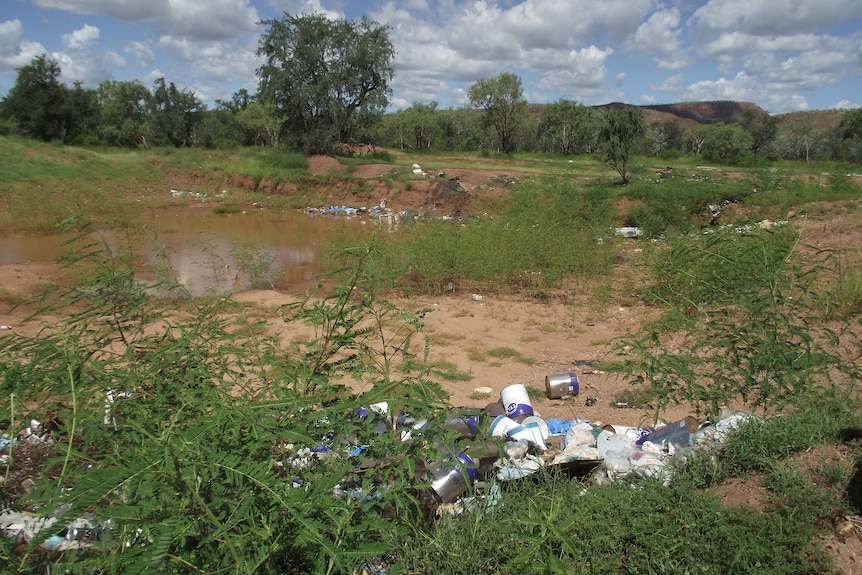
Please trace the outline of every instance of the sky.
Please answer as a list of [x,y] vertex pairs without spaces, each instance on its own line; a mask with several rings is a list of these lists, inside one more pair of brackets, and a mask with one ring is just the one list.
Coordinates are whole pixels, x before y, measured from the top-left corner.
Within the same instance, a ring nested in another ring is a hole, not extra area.
[[365,16],[388,27],[395,51],[390,110],[436,102],[441,109],[468,106],[467,90],[474,83],[509,71],[520,76],[525,98],[531,103],[550,103],[565,98],[588,106],[617,102],[639,105],[713,100],[752,101],[773,115],[805,110],[847,109],[862,106],[862,0],[224,0],[0,0],[0,98],[16,84],[17,70],[42,53],[59,63],[64,84],[96,88],[102,81],[138,81],[150,90],[158,77],[192,93],[210,108],[243,88],[256,94],[261,60],[254,54],[267,27],[260,22],[280,18],[285,14],[318,14],[351,20]]

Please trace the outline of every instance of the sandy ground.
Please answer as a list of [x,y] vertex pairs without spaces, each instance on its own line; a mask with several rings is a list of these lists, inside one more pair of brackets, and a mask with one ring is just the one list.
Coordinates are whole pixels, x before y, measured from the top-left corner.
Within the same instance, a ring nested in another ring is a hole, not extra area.
[[[429,362],[452,362],[459,372],[471,376],[469,381],[441,382],[453,406],[483,407],[497,400],[502,389],[513,384],[523,384],[536,390],[532,399],[535,410],[545,417],[571,418],[578,416],[591,420],[631,425],[644,424],[654,413],[648,409],[620,408],[615,404],[631,387],[628,382],[598,369],[595,362],[620,358],[613,348],[616,339],[636,328],[652,311],[642,305],[599,308],[585,304],[551,301],[547,303],[522,298],[457,292],[453,294],[392,301],[400,308],[410,311],[430,310],[424,316],[424,331],[431,341]],[[57,278],[57,270],[52,263],[35,262],[0,266],[0,284],[5,302],[0,305],[0,335],[15,333],[34,336],[42,322],[23,323],[29,310],[12,307],[11,301],[26,298]],[[280,305],[297,301],[296,296],[272,290],[254,290],[235,293],[232,298],[255,307],[264,315]],[[545,376],[573,372],[578,376],[580,387],[578,396],[552,401],[545,398]],[[663,414],[668,420],[689,415],[685,407]],[[495,357],[495,352],[506,349],[516,354],[509,357]],[[489,394],[476,393],[476,388],[491,389]],[[278,330],[281,323],[274,321],[272,330]]]

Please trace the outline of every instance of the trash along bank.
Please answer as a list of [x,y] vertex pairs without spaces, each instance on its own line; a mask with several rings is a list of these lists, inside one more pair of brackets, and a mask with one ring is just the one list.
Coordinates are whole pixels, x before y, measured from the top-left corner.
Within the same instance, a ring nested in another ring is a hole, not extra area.
[[[340,423],[320,420],[320,435],[307,445],[296,441],[278,446],[282,455],[272,461],[272,469],[290,489],[308,490],[313,487],[307,473],[323,460],[349,462],[362,476],[369,476],[388,462],[375,460],[374,437],[390,440],[393,430],[399,442],[420,442],[438,455],[415,463],[414,489],[423,496],[430,521],[443,515],[477,511],[497,505],[506,486],[543,471],[551,471],[598,484],[616,481],[636,482],[647,477],[669,484],[677,467],[685,465],[696,452],[713,450],[742,424],[755,417],[745,412],[727,411],[714,420],[701,420],[691,417],[651,428],[620,425],[576,417],[569,419],[545,418],[534,408],[524,385],[518,383],[502,389],[499,400],[481,408],[452,408],[429,418],[416,418],[407,413],[392,413],[387,400],[360,407],[350,414],[350,426],[368,431],[363,437],[371,439],[362,443],[332,432]],[[5,536],[23,542],[36,541],[41,549],[56,552],[77,549],[135,545],[135,541],[119,541],[114,533],[116,525],[108,510],[90,509],[73,517],[69,512],[73,506],[66,502],[47,509],[7,509],[0,512],[0,528]],[[331,494],[374,512],[380,512],[375,504],[390,486],[383,479],[370,487],[369,481],[336,484]],[[0,456],[4,465],[22,445],[52,445],[52,435],[39,422],[31,421],[28,429],[12,438],[6,432],[0,445]],[[551,374],[545,379],[548,397],[570,397],[580,392],[576,374]],[[121,401],[134,401],[134,396],[126,396]]]

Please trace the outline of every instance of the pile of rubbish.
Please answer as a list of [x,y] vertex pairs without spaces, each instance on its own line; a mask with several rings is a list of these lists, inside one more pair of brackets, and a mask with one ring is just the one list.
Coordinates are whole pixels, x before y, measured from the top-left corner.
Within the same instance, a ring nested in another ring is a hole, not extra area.
[[[521,480],[545,469],[562,471],[571,477],[591,478],[598,484],[623,480],[653,479],[668,484],[676,467],[683,466],[697,451],[710,450],[723,443],[731,432],[754,416],[745,412],[726,410],[718,420],[702,422],[693,417],[652,428],[607,424],[578,417],[569,420],[556,418],[544,419],[534,410],[526,386],[515,384],[502,389],[499,400],[482,408],[452,408],[446,414],[443,426],[452,443],[439,449],[439,458],[419,466],[416,479],[431,503],[435,515],[456,514],[496,505],[501,500],[501,488],[508,482]],[[96,522],[88,513],[65,524],[59,522],[70,506],[63,506],[50,516],[7,510],[0,512],[0,530],[8,537],[30,542],[43,529],[52,529],[52,535],[39,546],[47,550],[58,551],[91,546],[109,535],[111,525]],[[351,444],[342,452],[327,437],[315,446],[285,445],[285,457],[275,462],[276,472],[284,475],[298,490],[305,487],[301,473],[318,459],[339,453],[358,460],[357,468],[367,470],[378,464],[366,456],[370,446]],[[391,415],[387,401],[358,408],[355,415],[378,437],[395,428],[401,441],[421,440],[439,421],[412,418],[405,414]],[[559,399],[579,395],[579,380],[574,372],[546,376],[545,382],[548,399]],[[51,437],[37,421],[31,421],[27,430],[16,438],[3,436],[0,451],[35,443],[51,447]],[[336,496],[350,498],[362,503],[375,499],[376,493],[363,493],[361,488],[338,485],[333,492]]]
[[[621,480],[655,479],[668,484],[676,467],[685,465],[696,452],[713,449],[724,441],[730,433],[753,416],[749,413],[726,410],[717,421],[702,421],[690,416],[674,423],[658,425],[652,428],[607,424],[578,417],[568,420],[556,418],[544,419],[534,410],[525,385],[516,383],[502,390],[499,401],[482,408],[451,408],[442,425],[457,440],[441,448],[439,460],[426,462],[418,477],[429,490],[441,512],[459,513],[476,505],[475,493],[483,492],[486,499],[494,494],[502,484],[523,479],[544,469],[562,471],[572,477],[591,477],[598,484]],[[359,409],[358,416],[374,426],[374,435],[381,435],[391,430],[393,419],[402,442],[424,437],[434,422],[425,419],[416,420],[404,414],[391,415],[387,401]],[[290,447],[290,455],[278,464],[284,469],[302,470],[310,465],[313,458],[327,456],[334,448],[323,443],[315,447]],[[548,399],[559,399],[579,394],[579,382],[576,373],[548,375],[544,381]],[[367,446],[348,446],[349,457],[361,455]]]

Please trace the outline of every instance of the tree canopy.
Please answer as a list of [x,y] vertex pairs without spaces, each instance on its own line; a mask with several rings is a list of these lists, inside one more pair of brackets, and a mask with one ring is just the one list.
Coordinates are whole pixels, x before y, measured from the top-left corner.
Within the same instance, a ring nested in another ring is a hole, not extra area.
[[329,153],[338,142],[353,142],[359,129],[368,125],[382,114],[388,104],[389,83],[393,76],[392,61],[394,49],[389,37],[388,28],[365,18],[354,21],[332,20],[320,14],[296,16],[285,13],[282,18],[262,22],[268,29],[260,38],[257,54],[266,60],[257,72],[260,79],[259,100],[272,104],[275,114],[282,119],[283,138],[311,152]]
[[66,113],[67,88],[57,80],[62,72],[57,61],[49,58],[44,53],[37,56],[27,65],[19,69],[16,83],[0,104],[0,116],[16,122],[18,131],[23,135],[45,141],[64,140],[67,132]]
[[599,144],[607,163],[621,176],[623,186],[631,180],[627,170],[628,161],[634,152],[635,146],[645,130],[643,112],[635,108],[608,108],[602,120],[599,133]]
[[527,103],[523,95],[520,77],[513,73],[502,73],[494,78],[480,80],[471,86],[468,91],[468,96],[472,104],[485,110],[486,114],[486,120],[496,131],[499,138],[500,148],[504,153],[512,153],[515,149],[515,135],[517,128],[525,113]]

